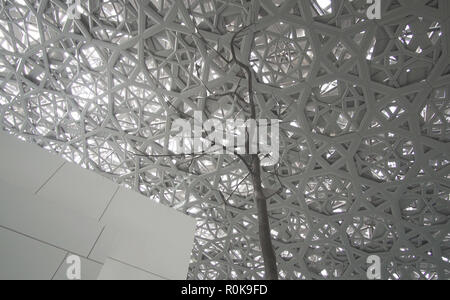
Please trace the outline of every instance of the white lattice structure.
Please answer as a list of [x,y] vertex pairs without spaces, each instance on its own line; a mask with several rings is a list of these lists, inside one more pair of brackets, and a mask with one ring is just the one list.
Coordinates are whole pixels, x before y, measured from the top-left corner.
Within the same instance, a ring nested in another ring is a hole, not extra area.
[[151,198],[198,218],[198,228],[190,272],[190,279],[261,278],[264,270],[258,239],[252,187],[244,164],[234,156],[207,156],[185,161],[167,156],[171,133],[170,123],[199,109],[207,116],[223,119],[246,113],[248,90],[244,70],[232,61],[231,40],[239,30],[234,46],[241,61],[249,62],[255,73],[254,91],[260,118],[281,119],[281,162],[274,168],[266,168],[263,173],[265,188],[281,191],[269,200],[272,232],[282,279],[365,278],[369,253],[382,257],[388,278],[448,279],[450,275],[450,177],[449,173],[450,109],[450,2],[446,0],[383,0],[382,20],[367,20],[367,1],[349,0],[141,0],[81,0],[81,19],[67,19],[67,4],[59,0],[2,0],[0,6],[0,119],[4,128],[85,167],[132,187]]

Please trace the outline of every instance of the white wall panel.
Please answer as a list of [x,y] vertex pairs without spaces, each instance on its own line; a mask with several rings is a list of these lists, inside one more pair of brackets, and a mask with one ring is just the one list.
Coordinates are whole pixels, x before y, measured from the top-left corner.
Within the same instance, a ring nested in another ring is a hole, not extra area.
[[[94,257],[101,258],[101,248],[108,248],[104,245],[113,245],[109,256],[132,265],[137,266],[166,278],[175,279],[186,279],[186,275],[192,250],[194,233],[196,224],[196,220],[175,210],[155,203],[131,190],[121,188],[116,194],[101,221],[105,224],[108,231],[98,242],[99,249],[94,249]],[[116,230],[108,230],[112,226],[121,229],[116,237],[112,233]]]
[[101,271],[98,280],[163,280],[165,279],[158,276],[122,263],[111,259],[107,259],[104,266]]
[[102,228],[97,221],[86,217],[78,215],[71,211],[33,195],[0,181],[0,225],[12,229],[61,248],[82,255],[87,256],[93,247],[95,242],[100,234]]
[[[191,249],[187,250],[186,244],[180,241],[181,234],[174,235],[169,233],[165,235],[164,231],[156,235],[154,231],[146,232],[135,228],[130,230],[125,229],[120,231],[109,253],[109,257],[152,273],[164,278],[175,280],[186,280],[189,265]],[[189,246],[192,247],[192,240]]]
[[116,242],[120,228],[115,226],[106,226],[104,230],[98,240],[93,250],[88,258],[101,263],[104,263],[107,259],[109,255],[112,248]]
[[66,253],[61,250],[11,231],[0,228],[0,280],[50,280],[53,276],[64,258]]
[[[103,266],[103,265],[93,261],[87,259],[80,256],[81,262],[80,268],[81,272],[81,280],[96,280],[98,277]],[[72,266],[66,262],[66,257],[57,272],[53,279],[59,281],[68,280],[67,274],[67,270]]]
[[63,159],[40,148],[35,145],[23,142],[16,138],[0,130],[0,170],[1,178],[6,182],[27,190],[33,193],[37,191],[64,163]]
[[82,215],[98,220],[106,208],[117,189],[117,185],[113,182],[105,178],[87,170],[83,169],[76,165],[72,164],[65,164],[58,172],[41,190],[38,194],[49,201],[53,201],[68,208]]
[[[171,208],[159,204],[130,189],[124,188],[120,188],[105,213],[101,220],[104,224],[126,224],[142,228],[148,231],[160,232],[161,225],[164,224],[164,230],[166,234],[181,235],[182,230],[188,237],[194,230],[196,221],[191,217],[185,215]],[[180,241],[184,242],[185,240]]]
[[[72,164],[63,162],[58,158],[35,146],[17,141],[1,132],[0,173],[0,227],[22,237],[21,239],[5,232],[0,244],[0,256],[3,272],[1,276],[8,277],[46,279],[66,280],[67,265],[63,260],[68,252],[82,256],[82,279],[95,279],[100,272],[103,263],[107,262],[100,278],[121,279],[177,279],[186,279],[192,249],[196,223],[194,219],[172,209],[159,204],[133,191],[118,186],[112,181]],[[40,265],[30,264],[31,273],[23,274],[32,254],[26,251],[20,251],[14,256],[14,248],[27,243],[32,244],[41,251],[42,263],[48,266],[40,273],[34,269]],[[14,261],[23,259],[16,271],[12,272]],[[30,179],[30,186],[22,185],[21,178]],[[41,168],[37,161],[41,162],[45,165]]]

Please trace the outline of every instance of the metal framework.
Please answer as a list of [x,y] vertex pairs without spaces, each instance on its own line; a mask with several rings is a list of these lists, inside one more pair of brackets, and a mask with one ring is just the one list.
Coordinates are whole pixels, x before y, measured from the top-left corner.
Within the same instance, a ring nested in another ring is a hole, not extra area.
[[128,0],[81,0],[80,19],[68,19],[66,2],[59,0],[0,0],[0,121],[5,129],[44,148],[61,154],[67,159],[135,189],[161,203],[178,209],[199,219],[189,279],[258,279],[264,276],[251,183],[243,163],[231,155],[178,158],[167,156],[171,137],[170,123],[199,109],[207,116],[224,119],[244,113],[248,95],[245,73],[231,58],[232,38],[241,61],[247,61],[255,73],[254,91],[260,118],[281,119],[281,160],[277,166],[263,169],[264,188],[278,192],[269,199],[270,219],[281,279],[366,278],[367,256],[375,253],[382,258],[387,277],[393,279],[450,279],[450,177],[449,173],[450,109],[450,2],[446,0],[382,0],[382,19],[367,20],[367,1],[335,0]]

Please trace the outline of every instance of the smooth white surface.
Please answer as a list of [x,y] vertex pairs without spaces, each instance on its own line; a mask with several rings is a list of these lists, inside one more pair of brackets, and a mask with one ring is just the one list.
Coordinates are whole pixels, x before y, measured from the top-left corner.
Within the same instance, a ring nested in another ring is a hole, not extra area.
[[154,274],[149,273],[130,266],[117,261],[111,259],[107,259],[105,264],[100,273],[98,280],[164,280],[164,279]]
[[65,256],[65,252],[56,248],[26,237],[14,232],[0,228],[0,280],[50,280],[55,273]]
[[[81,280],[96,280],[98,277],[103,266],[100,264],[87,259],[82,257],[80,257],[81,261]],[[67,264],[66,259],[65,257],[63,264],[61,265],[53,279],[54,280],[68,280],[67,275],[67,271],[71,265]]]
[[[50,279],[55,274],[55,279],[62,280],[66,278],[67,267],[63,261],[67,253],[73,253],[82,257],[82,279],[95,279],[105,261],[109,262],[103,273],[114,279],[125,279],[129,276],[139,279],[156,279],[152,277],[172,279],[186,279],[191,254],[196,223],[194,219],[175,210],[156,203],[149,199],[133,191],[118,186],[111,181],[94,173],[68,163],[60,163],[59,158],[47,153],[39,147],[15,141],[10,137],[5,137],[0,148],[6,149],[10,152],[21,154],[13,157],[18,163],[0,161],[0,170],[7,170],[0,174],[0,226],[23,237],[19,239],[6,235],[5,242],[0,243],[0,257],[4,273],[10,271],[16,258],[13,254],[13,248],[26,244],[42,243],[37,258],[43,256],[42,263],[48,264],[48,269],[40,273],[33,271],[29,276],[38,279]],[[19,163],[27,160],[34,161],[39,160],[45,163],[49,162],[56,170],[39,173],[39,164],[31,165],[38,171],[30,170],[29,165]],[[19,264],[18,271],[10,273],[18,279],[28,279],[25,267]],[[28,189],[20,186],[19,178],[26,178],[30,175],[33,183]],[[24,262],[28,263],[30,253],[19,250],[16,257],[25,257]],[[14,169],[13,176],[9,177],[8,168]],[[33,172],[43,176],[32,177]],[[51,158],[42,158],[42,153]],[[36,193],[33,186],[39,186]],[[7,245],[8,240],[14,241]],[[28,150],[22,151],[22,146]],[[137,270],[130,270],[131,266]]]
[[34,195],[30,194],[0,180],[0,225],[9,228],[50,244],[75,253],[80,255],[87,256],[93,247],[95,242],[100,234],[102,227],[94,220],[83,216],[77,215],[71,211],[60,207],[54,203],[48,202]]
[[159,234],[152,232],[139,231],[135,229],[133,230],[124,230],[120,231],[110,252],[109,257],[168,279],[177,280],[186,280],[189,264],[191,249],[184,251],[185,245],[178,241],[179,235]]
[[117,189],[117,185],[113,182],[105,178],[87,170],[83,169],[76,165],[72,164],[65,164],[42,189],[38,194],[49,201],[53,201],[67,208],[87,217],[98,220],[106,208]]
[[34,194],[64,163],[63,159],[44,150],[34,145],[20,141],[20,140],[0,130],[0,170],[1,178],[8,183],[13,184]]
[[105,262],[109,255],[111,250],[115,243],[117,238],[120,227],[114,227],[116,226],[106,226],[89,257],[88,258],[98,262],[105,263]]
[[192,247],[192,240],[196,224],[196,220],[179,212],[174,209],[161,205],[131,190],[121,187],[116,194],[101,220],[102,224],[126,225],[136,227],[151,233],[159,234],[169,236],[177,237],[180,244],[190,243],[188,247]]
[[[121,188],[115,196],[101,221],[105,224],[108,232],[104,232],[105,236],[102,236],[93,252],[93,258],[102,260],[102,249],[112,248],[108,256],[123,262],[136,266],[165,278],[185,280],[189,265],[196,223],[195,219],[184,215],[176,210],[160,205],[131,190]],[[117,235],[111,234],[116,231],[107,229],[111,227],[120,229]]]

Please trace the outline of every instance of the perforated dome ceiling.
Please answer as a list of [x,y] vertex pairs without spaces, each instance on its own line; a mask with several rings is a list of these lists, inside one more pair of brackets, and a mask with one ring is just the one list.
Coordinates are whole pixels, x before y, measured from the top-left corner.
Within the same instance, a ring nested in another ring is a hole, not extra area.
[[234,40],[241,60],[251,64],[255,74],[254,89],[260,118],[281,119],[281,161],[276,167],[263,170],[264,186],[279,193],[269,199],[270,220],[281,278],[294,279],[366,278],[368,254],[378,254],[382,259],[386,278],[450,279],[450,177],[449,173],[450,109],[450,2],[446,0],[383,0],[382,20],[366,20],[367,1],[333,0],[253,0],[183,0],[121,1],[81,0],[81,19],[67,19],[67,4],[58,0],[2,0],[0,5],[0,120],[5,129],[62,155],[66,158],[137,190],[155,200],[178,209],[198,219],[198,227],[189,275],[189,279],[257,279],[264,275],[251,182],[244,164],[235,157],[228,155],[179,159],[167,156],[173,120],[200,110],[208,117],[225,118],[242,112],[248,89],[244,71],[232,61],[231,37],[246,27]]

